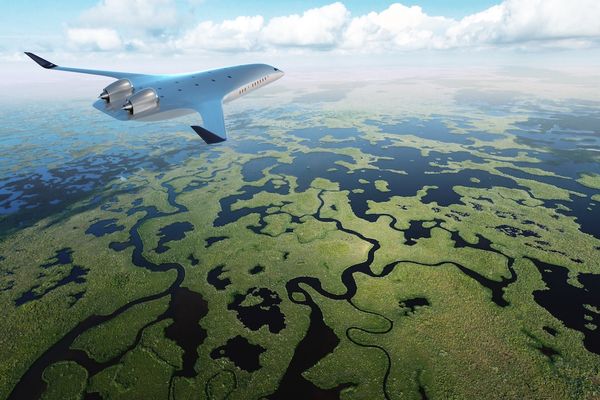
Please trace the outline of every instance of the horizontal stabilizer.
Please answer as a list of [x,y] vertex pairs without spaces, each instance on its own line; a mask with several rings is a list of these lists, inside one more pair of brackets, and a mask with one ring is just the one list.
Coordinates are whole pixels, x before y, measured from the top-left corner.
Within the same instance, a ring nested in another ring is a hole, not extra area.
[[192,129],[208,144],[213,144],[222,142],[226,140],[226,138],[221,137],[216,134],[209,131],[202,127],[198,126],[191,126]]
[[38,64],[44,68],[49,69],[51,69],[57,67],[57,65],[46,60],[30,52],[26,52],[24,53],[28,56]]

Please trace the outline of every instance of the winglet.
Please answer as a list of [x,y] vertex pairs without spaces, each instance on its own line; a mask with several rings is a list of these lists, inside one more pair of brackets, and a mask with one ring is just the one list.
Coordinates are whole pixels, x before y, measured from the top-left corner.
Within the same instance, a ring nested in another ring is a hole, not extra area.
[[46,60],[30,52],[26,52],[24,53],[28,56],[43,68],[50,69],[57,67],[57,65]]
[[192,129],[208,144],[213,144],[222,142],[226,140],[226,138],[223,138],[209,131],[202,127],[198,126],[191,126]]

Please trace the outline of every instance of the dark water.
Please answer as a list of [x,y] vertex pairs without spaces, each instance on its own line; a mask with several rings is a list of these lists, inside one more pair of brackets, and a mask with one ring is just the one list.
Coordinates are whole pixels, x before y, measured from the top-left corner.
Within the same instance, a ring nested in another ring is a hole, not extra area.
[[[365,141],[356,129],[317,129],[289,132],[307,144],[327,148],[356,146],[371,154],[389,157],[375,162],[377,168],[350,172],[335,162],[342,160],[353,164],[352,158],[327,152],[294,154],[293,164],[278,164],[273,157],[257,158],[244,165],[242,172],[247,182],[264,178],[263,169],[273,167],[273,173],[298,176],[299,191],[306,190],[315,177],[324,177],[340,184],[343,191],[364,187],[365,193],[349,193],[350,204],[357,217],[372,221],[378,217],[367,213],[367,200],[384,201],[395,195],[412,196],[425,185],[439,187],[428,192],[423,202],[447,205],[461,202],[452,187],[456,185],[486,188],[498,186],[527,190],[512,180],[475,169],[451,174],[443,173],[444,168],[431,166],[431,162],[444,164],[450,161],[470,160],[476,163],[484,161],[465,152],[445,154],[433,152],[425,158],[416,148],[387,147],[389,140],[374,144]],[[21,379],[10,398],[38,398],[45,385],[40,376],[48,365],[61,360],[75,360],[87,369],[90,377],[118,362],[123,354],[107,363],[97,363],[83,353],[69,348],[74,339],[83,332],[113,318],[135,305],[170,295],[169,309],[150,324],[166,319],[173,320],[164,333],[183,349],[183,367],[176,376],[196,377],[197,350],[207,336],[200,323],[209,308],[201,294],[180,286],[186,271],[178,264],[152,264],[142,256],[143,246],[138,230],[144,221],[169,215],[150,207],[142,207],[143,199],[137,199],[128,214],[143,211],[147,214],[131,228],[129,241],[110,244],[117,251],[133,246],[132,264],[153,271],[177,270],[177,278],[168,290],[135,301],[106,316],[92,316],[84,320],[38,359]],[[195,154],[188,150],[168,154],[151,162],[142,156],[130,158],[114,156],[108,160],[99,157],[74,161],[62,176],[59,171],[39,171],[28,176],[0,180],[0,205],[14,221],[21,217],[24,226],[53,213],[63,211],[68,205],[93,193],[109,180],[124,174],[118,165],[167,169],[170,163],[180,163]],[[286,284],[289,299],[300,306],[310,307],[310,326],[300,342],[277,390],[269,398],[308,398],[339,399],[341,390],[353,384],[348,382],[329,390],[319,389],[301,374],[335,349],[340,340],[323,319],[323,314],[303,287],[309,287],[333,301],[350,301],[356,292],[355,274],[384,277],[403,261],[391,263],[379,274],[374,274],[369,268],[380,243],[357,233],[346,229],[334,218],[320,218],[317,212],[316,218],[325,222],[335,222],[338,228],[372,244],[367,261],[347,267],[340,278],[347,290],[341,295],[326,293],[319,280],[311,277],[296,277]],[[583,332],[587,350],[599,353],[598,334],[584,325],[589,321],[599,326],[598,315],[585,308],[585,304],[600,307],[594,295],[600,290],[597,274],[580,274],[579,280],[585,288],[576,288],[567,283],[567,269],[534,261],[549,289],[534,292],[534,299],[568,327]],[[251,288],[244,294],[236,294],[228,308],[236,311],[238,318],[248,329],[257,330],[264,326],[273,334],[286,329],[285,318],[280,309],[281,297],[267,288]],[[258,227],[249,228],[260,233],[267,206],[230,211],[236,200],[249,199],[258,192],[289,193],[289,186],[275,187],[271,181],[261,187],[248,186],[220,200],[222,211],[214,223],[218,228],[253,212],[262,216]],[[473,144],[470,135],[455,134],[437,119],[427,121],[409,120],[379,126],[383,130],[399,134],[413,134],[449,143]],[[564,152],[595,144],[590,141],[565,142],[562,136],[552,152],[529,152],[543,158],[543,167],[571,177],[594,163],[588,159],[565,161]],[[265,349],[237,335],[210,353],[213,358],[227,357],[239,368],[254,371],[260,367],[260,356]],[[488,290],[493,302],[502,307],[508,305],[503,292],[516,278],[512,259],[507,256],[507,276],[497,281],[485,278],[467,266],[450,263]],[[195,227],[184,221],[161,228],[157,253],[168,250],[167,242],[181,239]],[[588,199],[575,200],[568,205],[585,230],[599,236],[599,225],[587,208]],[[423,228],[423,221],[413,221],[404,233],[407,244],[414,244],[418,239],[430,237],[430,228]],[[216,267],[206,273],[209,283],[219,290],[232,282],[223,268]],[[87,233],[100,236],[120,230],[114,218],[93,223]],[[501,253],[491,248],[491,242],[481,235],[477,244],[466,243],[455,231],[451,234],[456,247],[472,247]],[[426,298],[406,299],[399,305],[407,315],[429,305]],[[60,249],[44,268],[73,263],[70,249]],[[584,193],[584,188],[568,179],[528,177]],[[391,192],[384,193],[359,183],[358,179],[387,181]],[[498,230],[512,236],[535,236],[535,232],[502,224]],[[273,148],[261,141],[237,144],[251,153]],[[180,213],[188,210],[176,203],[177,193],[167,185],[169,203]],[[206,185],[206,180],[196,179],[183,191],[190,191]],[[22,296],[22,303],[38,298],[34,287]],[[554,349],[540,344],[539,350],[551,359],[556,353]],[[318,140],[328,133],[343,143],[323,143]],[[86,278],[73,265],[71,282]],[[516,177],[529,176],[514,169],[501,171]],[[498,155],[516,155],[516,149],[493,151]],[[194,266],[201,261],[191,253],[187,260]],[[473,133],[484,140],[493,140],[495,135]],[[248,270],[252,275],[265,269],[258,265]],[[207,239],[207,247],[224,238],[215,237]],[[522,140],[539,140],[538,136],[524,134]],[[555,335],[559,332],[551,327],[543,327],[548,334]],[[250,295],[255,298],[252,306],[243,305]],[[427,398],[425,388],[419,386],[420,397]],[[102,201],[101,196],[89,203],[94,207]],[[106,211],[122,212],[107,203]],[[66,196],[57,199],[53,193],[64,191]],[[408,175],[395,174],[391,169],[407,171]],[[553,147],[553,141],[544,139],[544,146]],[[84,292],[71,294],[76,301]],[[383,383],[385,391],[389,368]],[[442,263],[423,267],[437,268]],[[435,221],[439,228],[441,219]]]
[[[88,371],[88,376],[92,377],[105,369],[117,364],[125,355],[139,344],[144,330],[148,327],[166,319],[174,320],[165,331],[165,335],[173,339],[183,350],[183,368],[173,376],[196,376],[195,364],[198,357],[197,348],[205,339],[205,331],[198,323],[208,311],[207,304],[200,294],[181,287],[186,271],[180,264],[174,263],[154,264],[143,256],[144,250],[143,242],[139,232],[140,227],[149,219],[162,218],[188,211],[186,207],[179,204],[175,201],[177,194],[168,183],[161,184],[167,191],[169,204],[177,210],[172,213],[159,212],[155,207],[140,207],[129,210],[128,213],[144,212],[145,215],[134,224],[129,231],[130,239],[116,247],[121,251],[133,246],[132,261],[133,266],[155,272],[175,271],[177,275],[172,284],[161,292],[133,300],[107,315],[91,315],[79,323],[39,357],[21,378],[10,394],[9,399],[39,399],[47,386],[42,377],[44,371],[49,365],[61,361],[75,361]],[[135,340],[125,351],[104,363],[100,363],[90,358],[85,351],[71,349],[70,347],[76,338],[87,331],[122,314],[137,305],[160,299],[167,296],[171,298],[166,312],[144,326],[137,334]],[[90,393],[86,398],[98,398],[99,394]]]
[[224,240],[230,238],[226,236],[220,236],[218,237],[210,237],[205,240],[206,242],[206,246],[204,247],[208,248],[212,246],[212,245],[216,243]]
[[[361,132],[355,128],[330,128],[322,126],[320,127],[314,127],[297,129],[289,131],[288,133],[294,136],[301,138],[303,144],[313,147],[320,147],[329,148],[353,146],[354,140],[362,136]],[[344,140],[346,143],[325,142],[320,140],[326,136],[330,136],[337,140]]]
[[[63,271],[60,274],[61,277],[52,284],[35,284],[28,290],[15,299],[15,305],[19,306],[28,302],[40,299],[49,293],[61,287],[71,283],[79,284],[83,284],[87,281],[85,277],[89,269],[76,265],[72,265],[69,271]],[[51,278],[55,276],[53,271],[57,267],[68,265],[73,263],[73,250],[67,247],[55,251],[55,255],[45,263],[39,266],[42,270],[38,275],[36,279],[41,279],[45,278],[50,274]],[[85,293],[85,289],[75,293],[68,294],[71,300],[70,305],[74,305],[77,301],[81,299]]]
[[322,389],[303,377],[302,373],[312,367],[321,359],[334,350],[340,341],[332,329],[325,324],[322,313],[307,292],[298,287],[297,292],[303,294],[304,301],[294,301],[288,288],[290,299],[296,303],[308,305],[311,310],[309,327],[304,337],[297,346],[285,373],[282,378],[276,391],[266,398],[273,399],[310,399],[339,400],[341,391],[353,384],[345,383],[331,389]]
[[[303,155],[303,153],[293,154],[298,157],[291,166],[283,164],[273,169],[273,173],[286,173],[299,177],[300,187],[305,188],[319,174],[311,173],[316,170],[320,171],[322,176],[342,184],[342,189],[351,189],[361,187],[356,180],[360,178],[370,181],[381,179],[387,181],[391,192],[385,194],[368,187],[364,194],[350,193],[353,211],[361,218],[365,218],[366,203],[361,198],[384,201],[392,195],[413,196],[421,187],[432,185],[440,187],[430,191],[423,199],[424,203],[436,202],[441,205],[460,203],[460,197],[451,189],[455,185],[488,188],[495,186],[520,189],[529,192],[529,190],[509,177],[504,177],[477,170],[464,170],[457,173],[425,174],[425,172],[443,172],[445,169],[430,166],[431,161],[443,165],[450,161],[460,161],[469,160],[476,163],[483,163],[483,160],[467,152],[457,152],[446,154],[433,152],[427,157],[423,157],[419,150],[411,148],[364,145],[360,140],[353,145],[367,153],[391,158],[374,163],[380,170],[361,170],[350,175],[334,162],[338,160],[353,162],[344,156],[322,153],[311,153],[318,156]],[[558,210],[562,214],[575,217],[584,232],[600,238],[600,212],[589,209],[591,195],[595,194],[595,190],[584,187],[575,181],[582,172],[600,173],[600,156],[594,156],[595,162],[581,157],[577,154],[570,154],[568,160],[551,153],[532,150],[530,155],[541,159],[542,163],[514,163],[524,167],[533,167],[547,170],[569,178],[549,177],[528,174],[513,168],[502,168],[498,170],[511,176],[539,181],[584,194],[588,197],[573,196],[567,201],[545,200],[545,207],[555,208],[558,203],[566,206],[569,210]],[[386,170],[405,170],[409,175],[399,175]],[[471,182],[471,178],[480,179],[478,184]],[[336,172],[327,170],[336,167]]]
[[517,135],[521,143],[525,143],[534,147],[545,147],[555,150],[559,150],[598,149],[600,145],[600,133],[599,128],[600,116],[597,112],[592,115],[571,115],[563,114],[550,116],[549,118],[533,117],[524,122],[517,123],[518,130],[512,130],[511,133]]
[[404,300],[399,302],[399,307],[405,311],[403,311],[404,315],[414,314],[418,307],[423,307],[430,306],[429,302],[426,298],[420,297],[416,297],[418,298],[413,298]]
[[[71,283],[82,284],[86,282],[86,276],[89,270],[89,269],[75,265],[74,264],[68,274],[51,285],[45,285],[44,289],[40,289],[41,284],[35,284],[32,288],[25,292],[15,300],[15,305],[20,306],[31,301],[40,299],[49,293],[60,287]],[[79,300],[76,296],[74,300]],[[82,293],[79,298],[83,295]]]
[[258,370],[261,368],[259,356],[267,350],[259,345],[252,344],[245,338],[239,335],[228,340],[225,345],[215,348],[209,355],[214,359],[222,358],[224,357],[230,360],[239,368],[248,372],[253,372]]
[[243,217],[253,213],[257,213],[263,216],[266,216],[266,211],[269,207],[265,206],[261,206],[254,208],[247,208],[232,210],[232,205],[239,200],[249,200],[256,194],[262,192],[285,194],[289,194],[289,185],[284,185],[276,187],[271,180],[262,186],[245,186],[240,189],[241,194],[236,194],[225,197],[220,200],[221,210],[213,222],[213,226],[220,227],[238,220]]
[[467,133],[455,133],[446,125],[444,121],[448,117],[444,117],[444,119],[434,118],[428,120],[424,120],[416,118],[408,118],[393,124],[389,124],[373,121],[373,125],[377,126],[382,132],[401,135],[413,135],[432,140],[448,143],[453,143],[465,145],[472,144],[474,138],[482,140],[492,141],[500,137],[497,135],[476,131],[470,131]]
[[580,273],[577,278],[582,287],[572,286],[568,281],[569,270],[564,267],[550,264],[534,259],[530,259],[536,266],[547,286],[547,289],[534,291],[533,295],[536,302],[547,310],[569,328],[582,332],[584,336],[584,346],[591,352],[600,354],[600,332],[585,325],[592,324],[600,327],[600,313],[590,310],[587,305],[600,309],[600,274]]
[[260,265],[257,265],[255,266],[249,270],[249,273],[253,275],[255,275],[263,272],[264,271],[264,267]]
[[48,260],[48,262],[39,267],[46,269],[55,266],[60,265],[64,265],[72,263],[73,261],[72,257],[73,251],[72,249],[67,247],[57,250],[54,257]]
[[546,332],[552,336],[556,336],[558,333],[558,331],[552,327],[544,326],[543,328]]
[[96,207],[108,192],[111,197],[122,189],[107,190],[106,186],[110,182],[120,177],[126,177],[141,168],[158,171],[168,169],[171,165],[165,160],[170,154],[163,154],[159,157],[136,153],[132,151],[123,151],[122,153],[104,154],[92,154],[79,158],[70,160],[58,167],[52,168],[39,167],[34,171],[7,177],[0,177],[0,213],[4,218],[0,219],[0,236],[15,230],[29,226],[43,218],[63,212],[71,205],[91,197],[93,193],[101,193],[99,197],[86,208]]
[[[439,167],[430,167],[429,163],[435,157],[447,161],[452,155],[432,152],[431,157],[423,157],[418,150],[410,148],[395,148],[393,152],[394,160],[379,160],[375,164],[379,169],[363,169],[351,172],[335,163],[342,160],[353,164],[351,157],[325,152],[293,153],[294,161],[290,164],[280,164],[271,171],[276,174],[284,174],[297,177],[298,191],[305,191],[314,179],[321,177],[339,183],[342,190],[352,190],[358,188],[368,189],[363,193],[349,193],[350,204],[355,215],[369,221],[375,221],[377,216],[368,214],[367,201],[384,202],[395,196],[413,196],[425,186],[437,186],[437,189],[431,189],[423,199],[426,204],[434,202],[440,205],[462,204],[459,195],[452,188],[457,185],[481,188],[490,188],[496,186],[527,189],[518,185],[514,180],[475,169],[462,171],[455,173],[438,173],[428,174],[424,172],[443,172]],[[363,185],[358,181],[362,179],[368,181],[385,180],[388,184],[389,192],[381,192],[370,186]],[[392,172],[388,169],[407,171],[407,175]],[[472,182],[471,178],[479,179],[478,183]]]
[[503,233],[506,235],[514,238],[519,237],[533,237],[540,238],[540,235],[533,231],[519,228],[508,225],[501,225],[494,228],[499,232]]
[[[274,165],[272,173],[289,175],[297,177],[298,191],[306,190],[314,178],[323,177],[340,184],[342,190],[350,190],[364,186],[357,181],[363,179],[373,182],[381,178],[389,183],[390,192],[383,193],[367,187],[365,193],[350,193],[350,203],[354,212],[357,216],[371,221],[377,219],[376,215],[366,214],[366,200],[384,201],[395,195],[411,196],[424,186],[437,186],[438,189],[431,190],[424,199],[425,203],[435,202],[441,205],[460,203],[460,197],[451,189],[455,185],[489,188],[496,186],[528,190],[509,177],[502,177],[478,170],[467,170],[451,174],[445,173],[425,174],[426,171],[443,172],[443,168],[430,166],[430,162],[434,161],[442,165],[452,160],[458,161],[470,159],[474,162],[483,162],[466,152],[443,154],[434,152],[424,158],[418,150],[406,148],[392,148],[381,150],[375,154],[389,156],[391,160],[379,160],[376,164],[379,170],[359,170],[351,173],[335,162],[341,160],[352,163],[352,158],[325,152],[313,153],[293,153],[295,158],[292,164],[275,164],[274,160],[264,160],[253,171]],[[509,304],[504,298],[504,291],[510,284],[516,281],[517,276],[513,268],[514,259],[506,256],[508,275],[497,281],[489,279],[464,266],[455,264],[457,268],[489,290],[493,301],[499,306],[503,307]],[[326,293],[322,288],[319,281],[309,277],[298,278],[288,282],[288,294],[303,292],[298,284],[302,282],[330,299],[351,298],[355,290],[352,274],[359,272],[370,274],[368,263],[348,268],[342,276],[342,280],[349,290],[345,295],[339,296]],[[430,237],[430,228],[423,228],[423,221],[413,221],[408,230],[404,232],[408,244],[412,244],[420,238]],[[491,247],[491,241],[480,235],[478,244],[466,243],[455,231],[451,233],[457,247],[471,247],[500,253]],[[533,230],[523,229],[504,224],[497,227],[499,231],[511,236],[537,236]],[[225,210],[238,199],[250,198],[259,191],[252,187],[246,187],[238,194],[231,196],[221,204]],[[236,210],[236,215],[230,221],[251,213],[257,213],[264,217],[265,209],[261,208]],[[307,141],[317,144],[319,133],[313,135],[308,131],[292,133],[297,136],[305,136]],[[311,393],[308,385],[298,378],[292,386],[298,388],[305,388],[296,393]],[[427,306],[426,299],[415,299],[416,303],[405,305],[411,312],[420,306]],[[553,182],[547,182],[563,187],[574,184],[562,178],[555,178]],[[551,358],[555,350],[541,344],[539,351]],[[263,177],[262,173],[254,173],[244,177],[249,180],[255,180]],[[408,171],[408,175],[400,175],[386,170],[392,169]],[[544,227],[534,221],[519,221],[543,229]],[[299,368],[292,363],[288,369],[297,375]],[[395,265],[390,265],[382,272],[381,277],[390,272]],[[321,328],[321,335],[328,329],[321,324],[315,324]],[[334,391],[329,394],[333,399],[340,395]],[[438,228],[443,219],[433,221]],[[275,192],[279,190],[271,186],[267,191]],[[226,223],[224,219],[219,218],[218,225]],[[460,220],[461,215],[447,216]],[[422,386],[421,394],[426,398],[425,390]],[[480,182],[473,182],[472,178],[477,178]],[[524,175],[511,174],[517,178]],[[360,139],[355,139],[355,143],[360,143]],[[277,393],[281,393],[283,383]],[[340,142],[339,147],[346,146]],[[510,171],[503,171],[510,175]]]
[[63,102],[41,102],[34,104],[28,102],[27,106],[6,103],[2,109],[4,131],[0,138],[3,154],[0,164],[0,237],[49,217],[58,219],[97,207],[105,208],[104,203],[109,199],[123,192],[131,193],[136,189],[126,182],[141,170],[163,173],[180,166],[185,160],[204,156],[208,162],[219,154],[214,148],[205,145],[190,131],[190,137],[172,135],[173,131],[181,128],[180,122],[162,122],[151,124],[127,124],[126,129],[120,121],[107,120],[103,115],[94,111],[87,112],[89,105],[85,102],[67,105]]
[[107,219],[98,221],[89,226],[89,228],[84,233],[89,234],[99,237],[119,231],[126,229],[123,225],[118,225],[115,223],[119,220],[114,218],[112,219]]
[[207,282],[213,286],[217,290],[221,291],[225,290],[227,286],[228,286],[232,283],[230,278],[226,277],[224,278],[221,276],[229,270],[224,269],[224,265],[220,265],[208,271],[207,278]]
[[170,339],[176,342],[179,347],[184,350],[182,358],[183,364],[181,369],[175,373],[176,376],[193,377],[197,375],[195,365],[198,358],[198,347],[203,343],[207,336],[207,331],[199,325],[200,320],[208,313],[208,304],[203,298],[201,294],[179,286],[172,294],[169,308],[163,316],[165,318],[170,318],[174,321],[165,328],[165,336]]
[[172,241],[176,241],[181,240],[186,236],[186,233],[194,230],[194,226],[188,222],[176,222],[159,229],[159,239],[158,244],[155,250],[158,253],[163,253],[170,249],[166,244]]
[[265,139],[266,140],[235,140],[231,145],[235,150],[236,152],[244,154],[254,154],[261,153],[267,151],[285,151],[286,148],[278,146],[274,144],[269,142]]
[[[355,128],[333,129],[318,127],[290,131],[293,135],[304,138],[310,145],[329,148],[356,147],[369,154],[392,158],[375,162],[380,171],[361,172],[360,178],[371,181],[383,179],[390,183],[396,182],[403,190],[392,187],[392,191],[387,197],[393,195],[410,196],[425,185],[440,185],[446,179],[446,184],[430,192],[423,200],[427,203],[434,201],[443,206],[459,202],[459,197],[450,189],[454,185],[484,187],[500,186],[530,191],[511,179],[477,171],[462,171],[457,174],[424,174],[425,171],[440,172],[444,169],[430,167],[429,162],[446,163],[450,160],[459,161],[469,160],[479,164],[485,161],[467,152],[444,154],[434,152],[428,157],[423,157],[417,149],[388,146],[387,139],[374,145],[361,139],[360,134]],[[571,178],[549,177],[528,174],[513,168],[502,168],[498,170],[514,177],[535,180],[585,194],[587,197],[571,196],[570,201],[546,201],[545,206],[553,209],[557,203],[567,206],[571,211],[559,210],[563,214],[576,217],[584,232],[600,238],[600,212],[589,210],[590,197],[596,192],[575,182],[581,173],[600,173],[600,156],[593,152],[564,152],[553,143],[564,141],[565,131],[553,132],[554,141],[550,140],[546,149],[538,150],[539,146],[535,146],[531,149],[517,149],[495,150],[490,146],[478,147],[489,154],[514,157],[520,152],[540,159],[541,163],[515,162],[517,166],[538,168]],[[384,125],[371,121],[387,133],[413,133],[419,136],[444,142],[470,145],[473,137],[485,140],[495,140],[500,136],[471,131],[467,134],[455,134],[439,119],[423,121],[413,119],[393,125]],[[315,170],[321,172],[323,177],[342,183],[348,179],[343,172],[331,173],[327,169],[340,167],[334,163],[338,160],[353,162],[345,156],[323,153],[313,156],[299,154],[293,165],[280,165],[274,169],[273,173],[286,173],[300,177],[301,188],[305,188],[318,174],[310,174]],[[369,188],[362,194],[350,193],[354,212],[363,219],[365,206],[355,205],[355,200],[365,196],[380,202],[381,193]],[[354,139],[340,143],[323,143],[318,140],[329,133],[337,139]],[[529,135],[541,135],[525,130],[510,131],[523,140]],[[403,177],[382,171],[386,169],[404,170],[409,174]],[[350,189],[360,187],[356,182],[347,182],[342,189]],[[480,179],[482,184],[476,185],[468,181],[471,177]],[[538,120],[533,119],[527,126],[531,128],[537,126]],[[596,121],[587,123],[588,127],[600,122],[596,115]],[[581,134],[569,132],[570,137]],[[589,140],[584,147],[589,149]]]
[[[249,186],[242,188],[242,194],[229,196],[221,201],[222,210],[215,223],[223,224],[232,222],[251,213],[258,213],[263,219],[266,214],[267,206],[252,208],[239,209],[234,212],[230,212],[230,207],[239,199],[250,198],[258,191],[256,187]],[[507,306],[508,302],[503,298],[504,288],[516,280],[516,275],[512,267],[513,259],[507,257],[510,277],[497,281],[491,280],[460,264],[455,264],[461,271],[481,284],[492,292],[492,300],[500,306]],[[312,286],[323,295],[335,299],[352,299],[356,290],[356,285],[354,281],[353,274],[359,271],[371,275],[370,266],[371,258],[364,262],[348,268],[342,274],[341,278],[349,291],[344,295],[336,296],[323,291],[319,282],[313,278],[302,278],[304,282]],[[367,238],[357,232],[345,229],[340,222],[332,218],[321,218],[318,211],[313,217],[324,222],[334,222],[339,230],[345,231],[373,245],[372,252],[379,248],[379,244],[376,240]],[[458,247],[475,247],[490,251],[498,252],[490,247],[490,242],[481,237],[479,243],[473,245],[466,242],[455,233],[453,233],[453,239],[456,239]],[[370,214],[366,215],[363,210],[362,216],[370,220],[376,220],[378,216]],[[392,263],[385,268],[386,274],[390,272],[399,263]],[[391,217],[394,221],[391,225],[392,229],[395,224],[395,219]],[[259,228],[255,232],[260,233]],[[452,215],[455,219],[458,216]],[[435,221],[439,226],[439,221]]]
[[263,157],[259,158],[255,158],[243,164],[242,169],[242,173],[246,182],[251,182],[256,181],[264,177],[263,170],[276,164],[277,163],[277,159],[273,157]]
[[197,266],[199,264],[200,260],[196,258],[193,254],[190,254],[188,257],[188,259],[190,262],[192,266]]
[[[331,300],[346,300],[360,311],[352,302],[357,290],[355,274],[363,274],[376,278],[387,276],[399,265],[405,262],[416,263],[410,260],[395,261],[385,266],[379,274],[374,273],[370,268],[376,252],[380,247],[379,242],[360,233],[344,227],[340,221],[334,218],[325,218],[319,214],[325,203],[320,195],[321,205],[314,217],[321,222],[334,222],[338,229],[371,244],[367,259],[344,270],[341,275],[341,280],[346,289],[346,293],[336,294],[326,292],[318,278],[302,276],[294,278],[287,282],[286,287],[289,299],[296,304],[311,306],[311,324],[305,337],[298,347],[276,394],[281,398],[288,396],[297,396],[291,398],[325,398],[338,399],[342,388],[352,386],[351,381],[331,390],[323,391],[305,380],[301,374],[304,368],[309,368],[316,357],[312,358],[314,354],[323,357],[332,351],[339,342],[332,330],[322,321],[322,314],[304,287],[310,287],[319,294]],[[442,262],[435,264],[419,264],[425,267],[435,268],[442,265],[451,264],[491,292],[491,300],[499,306],[504,307],[509,304],[504,298],[504,291],[508,285],[516,281],[517,276],[512,266],[515,260],[507,256],[507,268],[510,273],[510,277],[504,277],[499,281],[491,280],[460,264],[453,262]],[[480,236],[479,242],[475,244],[466,243],[455,231],[452,236],[457,246],[479,248],[503,254],[490,248],[491,242]],[[430,303],[424,298],[407,299],[400,306],[407,309],[405,315],[418,310],[419,306],[426,306]],[[392,359],[385,348],[374,345],[367,345],[383,352],[387,359],[387,367],[382,386],[386,399],[391,398],[387,391],[387,382],[391,368]],[[388,321],[389,329],[383,332],[369,332],[383,334],[389,332],[394,324],[385,316],[370,312]],[[323,338],[329,337],[327,344],[319,343],[316,337]],[[397,223],[392,216],[391,228]],[[309,348],[313,355],[305,356]],[[425,395],[422,385],[420,394]],[[353,342],[357,345],[364,346],[359,343]]]
[[[568,210],[560,209],[557,212],[564,215],[576,217],[576,221],[580,226],[581,231],[600,238],[600,209],[590,210],[591,196],[599,191],[584,186],[575,181],[579,176],[580,172],[571,178],[551,177],[528,174],[519,170],[512,168],[499,168],[500,171],[509,174],[518,178],[528,179],[538,181],[583,194],[584,196],[571,195],[569,201],[545,201],[546,207],[555,207],[558,203],[568,207]],[[566,171],[559,169],[560,172],[565,173]],[[538,166],[544,168],[545,164]],[[550,168],[545,169],[550,170]]]
[[[404,244],[411,246],[416,244],[418,239],[423,238],[431,238],[431,230],[434,227],[439,227],[443,220],[439,219],[436,219],[432,221],[424,221],[414,220],[410,221],[410,224],[408,229],[404,231],[405,239],[406,239]],[[434,222],[433,226],[426,228],[423,226],[425,222]]]
[[[279,306],[281,299],[277,293],[267,288],[250,288],[244,295],[240,294],[235,294],[232,301],[228,306],[228,310],[236,310],[238,319],[248,328],[255,331],[259,329],[263,326],[267,326],[271,333],[278,333],[286,327],[285,321],[285,317]],[[252,305],[243,305],[244,301],[251,297],[255,298],[251,302]]]

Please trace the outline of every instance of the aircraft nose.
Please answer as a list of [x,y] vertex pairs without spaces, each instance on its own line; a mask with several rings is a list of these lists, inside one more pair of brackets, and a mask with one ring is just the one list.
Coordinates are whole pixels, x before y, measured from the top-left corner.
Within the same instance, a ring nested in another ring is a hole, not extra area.
[[285,75],[285,73],[281,70],[277,68],[272,68],[276,71],[275,72],[277,78],[275,79],[279,79]]

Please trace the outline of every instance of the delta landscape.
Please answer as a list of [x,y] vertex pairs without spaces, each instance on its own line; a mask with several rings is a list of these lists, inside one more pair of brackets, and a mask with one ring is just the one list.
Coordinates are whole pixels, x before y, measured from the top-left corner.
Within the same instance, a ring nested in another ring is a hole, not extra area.
[[122,124],[94,110],[85,97],[75,101],[4,103],[0,111],[0,237],[0,398],[17,399],[540,399],[594,399],[600,396],[600,105],[600,77],[541,68],[491,68],[466,71],[383,70],[375,76],[355,80],[341,74],[321,81],[288,78],[226,108],[229,141],[208,147],[189,128],[196,116],[152,124]]

